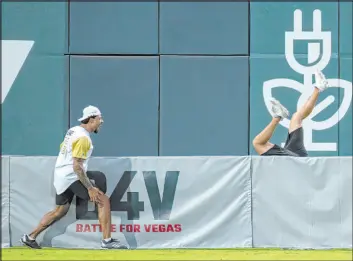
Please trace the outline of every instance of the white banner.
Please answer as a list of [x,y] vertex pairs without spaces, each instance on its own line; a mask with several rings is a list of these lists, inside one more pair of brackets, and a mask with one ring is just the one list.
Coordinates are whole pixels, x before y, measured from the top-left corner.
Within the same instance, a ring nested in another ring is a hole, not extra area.
[[[146,157],[143,158],[93,158],[90,163],[90,170],[99,170],[106,175],[108,187],[107,194],[111,198],[112,212],[112,235],[133,248],[220,248],[257,247],[320,248],[352,248],[352,157],[309,158],[275,157]],[[10,232],[11,244],[18,247],[20,235],[28,233],[37,225],[44,214],[55,207],[55,192],[53,186],[53,167],[55,163],[55,157],[10,157],[10,167],[6,168],[6,160],[2,162],[3,184],[2,227],[3,241]],[[92,203],[76,205],[75,199],[69,213],[64,218],[45,231],[37,240],[44,246],[71,248],[99,248],[101,237],[99,222]],[[10,213],[8,209],[8,197],[5,192],[10,188]],[[5,181],[10,168],[10,186]],[[10,214],[10,231],[6,226]]]
[[252,166],[253,242],[255,247],[277,247],[300,248],[352,248],[352,157],[303,158],[283,157],[252,157]]
[[[227,248],[252,247],[250,157],[145,157],[143,158],[93,158],[89,165],[89,170],[99,170],[106,175],[108,188],[107,195],[111,197],[112,217],[112,236],[133,248]],[[28,233],[36,226],[43,215],[55,206],[52,182],[52,175],[55,157],[16,157],[11,159],[11,232],[13,245],[18,245],[18,240],[23,233]],[[67,216],[47,230],[38,240],[44,246],[72,248],[100,248],[101,234],[98,219],[90,202],[88,210],[72,206]]]

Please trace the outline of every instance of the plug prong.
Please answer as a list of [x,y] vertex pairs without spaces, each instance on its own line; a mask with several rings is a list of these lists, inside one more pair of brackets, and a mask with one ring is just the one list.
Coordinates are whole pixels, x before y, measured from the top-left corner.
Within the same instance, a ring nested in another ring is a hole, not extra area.
[[296,9],[294,12],[294,32],[302,32],[302,11],[300,9]]
[[316,32],[321,32],[322,25],[321,22],[322,24],[321,15],[321,10],[317,9],[315,11],[314,9],[313,16],[313,31]]

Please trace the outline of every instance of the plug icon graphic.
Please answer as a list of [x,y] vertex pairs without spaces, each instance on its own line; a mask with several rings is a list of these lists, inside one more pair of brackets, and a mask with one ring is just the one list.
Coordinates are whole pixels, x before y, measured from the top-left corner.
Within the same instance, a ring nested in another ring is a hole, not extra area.
[[[294,11],[294,30],[291,32],[285,32],[285,56],[290,67],[295,71],[301,74],[307,74],[309,73],[314,74],[316,69],[321,71],[327,66],[330,60],[331,54],[331,32],[327,31],[322,31],[321,20],[321,11],[316,9],[313,13],[313,31],[303,31],[302,24],[302,11],[298,9]],[[294,40],[303,41],[308,41],[308,62],[308,66],[304,66],[299,63],[296,59],[294,55]],[[322,50],[322,56],[320,60],[321,48]],[[322,49],[321,46],[320,42],[322,42]],[[309,42],[310,41],[317,41],[315,42]]]
[[[297,103],[297,108],[301,107],[310,96],[314,87],[312,80],[313,75],[317,69],[321,71],[329,64],[331,56],[331,32],[327,31],[322,31],[321,20],[321,10],[314,10],[313,15],[313,31],[304,31],[302,27],[302,11],[298,9],[294,11],[294,22],[293,31],[285,31],[285,55],[287,62],[292,69],[303,76],[303,83],[297,81],[292,79],[282,78],[272,79],[264,82],[263,87],[263,96],[266,107],[269,112],[271,111],[271,105],[270,100],[272,97],[272,90],[275,88],[291,88],[301,93]],[[312,113],[303,121],[304,133],[304,142],[308,151],[337,151],[337,144],[333,142],[313,142],[313,130],[318,131],[328,129],[337,124],[345,115],[350,107],[352,96],[352,83],[343,79],[327,79],[331,88],[342,88],[344,92],[342,103],[336,112],[329,118],[323,121],[314,121],[313,118],[318,114],[325,109],[335,101],[335,97],[331,95],[327,97],[316,105]],[[296,59],[294,53],[294,41],[308,41],[307,65],[300,64]],[[279,123],[284,127],[289,128],[290,121],[285,119]]]

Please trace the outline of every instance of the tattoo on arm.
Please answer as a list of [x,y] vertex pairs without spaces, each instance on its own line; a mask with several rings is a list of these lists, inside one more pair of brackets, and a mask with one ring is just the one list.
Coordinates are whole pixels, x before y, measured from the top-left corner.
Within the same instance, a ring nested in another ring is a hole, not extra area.
[[83,159],[74,158],[74,170],[82,184],[88,189],[92,188],[93,186],[86,174],[82,165],[83,163]]

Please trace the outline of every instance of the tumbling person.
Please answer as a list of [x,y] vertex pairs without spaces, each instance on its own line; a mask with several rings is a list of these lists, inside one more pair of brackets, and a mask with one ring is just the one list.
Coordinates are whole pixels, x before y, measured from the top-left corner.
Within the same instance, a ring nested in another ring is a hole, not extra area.
[[273,117],[271,121],[253,140],[253,145],[257,153],[262,156],[285,156],[306,157],[308,154],[304,145],[304,137],[302,123],[303,120],[310,115],[314,108],[320,93],[329,87],[328,83],[323,73],[318,70],[315,74],[315,87],[313,93],[303,106],[295,113],[293,115],[290,122],[287,139],[283,148],[274,143],[269,142],[279,122],[285,118],[289,118],[289,112],[280,102],[275,99],[271,99],[272,107],[271,109]]

